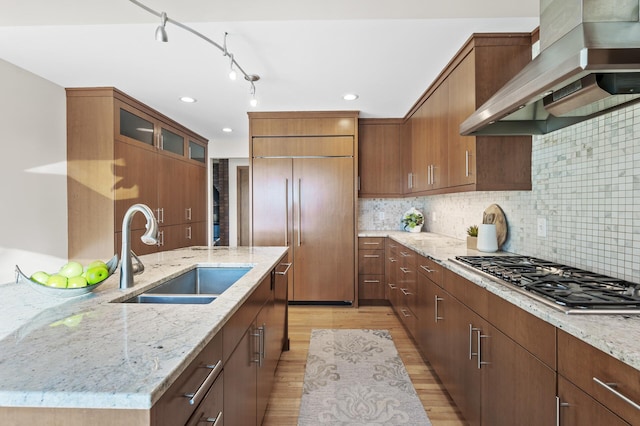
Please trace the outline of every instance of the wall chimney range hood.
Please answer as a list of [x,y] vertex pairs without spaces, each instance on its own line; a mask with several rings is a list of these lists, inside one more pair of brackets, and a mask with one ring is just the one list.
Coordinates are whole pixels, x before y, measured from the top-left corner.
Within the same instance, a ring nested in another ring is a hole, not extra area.
[[462,135],[528,135],[545,134],[629,105],[640,101],[640,0],[541,0],[540,37],[541,53],[459,126]]

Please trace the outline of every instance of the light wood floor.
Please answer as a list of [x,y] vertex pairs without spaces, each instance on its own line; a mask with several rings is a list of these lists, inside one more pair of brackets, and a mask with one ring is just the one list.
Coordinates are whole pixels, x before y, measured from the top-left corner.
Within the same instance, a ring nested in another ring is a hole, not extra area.
[[360,308],[316,306],[289,306],[289,325],[290,351],[283,353],[276,372],[276,380],[263,424],[265,426],[278,426],[297,425],[297,420],[302,392],[302,387],[311,329],[316,328],[354,328],[385,329],[390,331],[395,344],[428,415],[434,426],[455,426],[466,425],[457,408],[450,398],[433,372],[431,366],[423,361],[413,342],[389,306],[365,306]]

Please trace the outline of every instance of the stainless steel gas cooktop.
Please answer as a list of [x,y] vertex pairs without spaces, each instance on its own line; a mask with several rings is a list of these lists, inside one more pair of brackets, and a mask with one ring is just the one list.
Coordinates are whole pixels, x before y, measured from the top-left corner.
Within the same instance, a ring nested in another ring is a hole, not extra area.
[[457,256],[453,261],[461,265],[479,272],[497,282],[508,284],[515,290],[568,314],[640,314],[640,284],[638,284],[560,264],[526,256]]

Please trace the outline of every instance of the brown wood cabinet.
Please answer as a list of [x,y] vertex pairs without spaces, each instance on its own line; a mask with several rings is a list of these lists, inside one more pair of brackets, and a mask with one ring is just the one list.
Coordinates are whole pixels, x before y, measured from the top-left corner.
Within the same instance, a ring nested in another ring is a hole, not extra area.
[[389,300],[394,310],[404,325],[410,332],[412,336],[415,336],[415,330],[418,325],[415,313],[417,302],[417,296],[416,287],[417,283],[416,258],[415,252],[400,244],[397,244],[396,253],[397,251],[397,261],[393,263],[395,269],[394,276],[397,283],[388,285],[390,289]]
[[560,425],[579,425],[588,413],[600,419],[607,419],[607,421],[593,424],[640,424],[640,372],[618,360],[562,330],[558,330],[558,369],[559,385]]
[[499,36],[492,34],[476,34],[469,40],[449,66],[449,101],[448,105],[449,185],[453,191],[520,190],[531,190],[531,136],[461,136],[459,129],[460,124],[531,60],[529,35]]
[[[360,158],[361,176],[360,197],[384,197],[400,195],[395,189],[398,181],[403,193],[412,195],[481,190],[531,190],[531,136],[504,137],[469,137],[459,135],[459,125],[498,89],[530,61],[530,34],[475,34],[467,42],[407,115],[401,125],[392,119],[362,120]],[[387,167],[394,164],[401,165],[403,172],[400,177]],[[393,150],[395,135],[400,137],[400,149]],[[397,152],[402,152],[402,158],[397,158]]]
[[283,303],[286,298],[287,276],[290,267],[284,256],[270,276],[264,280],[244,305],[231,318],[224,328],[223,353],[225,374],[224,391],[224,423],[234,425],[261,425],[275,378],[275,372],[282,350],[288,348],[287,319],[287,304]]
[[[120,251],[122,220],[129,207],[137,203],[147,204],[154,212],[160,228],[160,246],[146,246],[137,238],[132,238],[132,248],[138,255],[187,246],[206,244],[206,160],[207,140],[114,88],[87,88],[83,89],[67,89],[67,127],[69,258],[80,260],[109,258]],[[131,228],[135,232],[144,230],[145,222],[142,215],[134,215]]]
[[386,286],[385,281],[385,237],[360,237],[358,240],[358,295],[360,302],[366,301],[370,302],[386,300],[385,291]]
[[362,198],[375,198],[400,197],[403,193],[402,150],[400,130],[402,125],[402,120],[396,119],[360,119],[358,126],[359,137],[358,150],[359,191],[358,196]]
[[250,113],[251,148],[252,244],[289,246],[292,272],[289,284],[289,300],[297,302],[311,302],[320,301],[357,304],[356,283],[356,215],[357,113],[351,112],[330,113]]

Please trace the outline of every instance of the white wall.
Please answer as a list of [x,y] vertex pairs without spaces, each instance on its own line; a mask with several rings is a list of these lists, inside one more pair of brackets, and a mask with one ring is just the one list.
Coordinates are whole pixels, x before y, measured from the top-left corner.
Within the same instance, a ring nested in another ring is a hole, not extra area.
[[15,265],[19,265],[23,271],[28,274],[38,269],[55,270],[66,262],[68,245],[67,234],[66,153],[66,96],[63,88],[0,59],[0,118],[3,137],[0,173],[0,196],[3,202],[0,212],[0,284],[14,280]]

